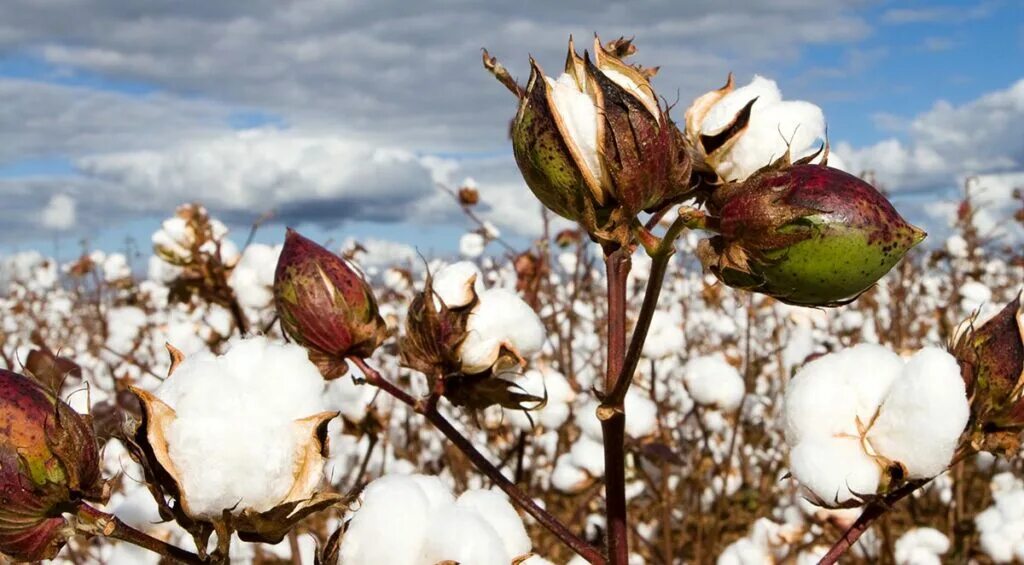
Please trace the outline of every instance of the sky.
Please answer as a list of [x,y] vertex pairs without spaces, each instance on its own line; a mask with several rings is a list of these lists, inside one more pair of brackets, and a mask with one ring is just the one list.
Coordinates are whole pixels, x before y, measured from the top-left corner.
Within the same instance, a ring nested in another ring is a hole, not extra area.
[[920,223],[941,223],[965,177],[979,175],[1004,188],[1024,179],[1024,6],[1017,0],[969,2],[784,0],[590,2],[425,0],[359,2],[336,0],[226,0],[215,2],[108,0],[2,0],[0,12],[0,255],[30,248],[71,258],[85,244],[106,250],[148,249],[150,235],[180,202],[202,201],[243,240],[253,220],[272,213],[257,239],[280,242],[287,224],[322,240],[341,241],[349,237],[395,240],[429,253],[451,251],[469,224],[438,184],[456,187],[468,176],[478,181],[484,204],[480,212],[512,238],[527,239],[541,229],[539,207],[517,174],[506,132],[517,101],[480,66],[480,47],[485,47],[525,83],[530,54],[552,72],[561,68],[569,34],[585,44],[596,32],[606,39],[635,36],[639,64],[662,67],[653,84],[661,96],[683,108],[697,95],[721,85],[731,70],[741,85],[758,73],[776,80],[786,98],[812,101],[824,108],[832,146],[852,170],[872,171],[900,209]]

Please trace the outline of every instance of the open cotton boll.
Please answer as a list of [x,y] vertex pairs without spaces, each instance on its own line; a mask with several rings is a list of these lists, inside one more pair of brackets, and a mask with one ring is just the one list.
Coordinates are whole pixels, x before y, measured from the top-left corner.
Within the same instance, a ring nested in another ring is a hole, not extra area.
[[226,354],[218,357],[210,353],[201,353],[187,358],[155,392],[155,396],[174,411],[174,419],[164,424],[168,455],[175,467],[190,513],[195,516],[219,517],[223,509],[266,511],[282,503],[287,496],[309,497],[320,481],[320,467],[301,459],[313,439],[310,428],[298,422],[325,413],[322,378],[302,347],[289,344],[275,344],[262,336],[232,341]]
[[579,437],[570,449],[569,453],[571,462],[578,467],[584,470],[593,477],[600,477],[604,475],[605,465],[603,444],[584,435]]
[[242,306],[251,309],[261,309],[269,307],[273,300],[273,295],[272,291],[276,266],[282,247],[255,243],[246,247],[239,260],[232,271],[228,281]]
[[725,155],[716,168],[720,176],[731,181],[743,180],[758,170],[784,155],[788,149],[791,153],[791,158],[795,160],[815,152],[821,147],[816,143],[825,136],[825,121],[823,111],[812,103],[800,101],[789,101],[763,105],[760,99],[754,104],[747,128]]
[[[341,544],[338,562],[347,565],[376,565],[384,563],[392,563],[398,565],[415,565],[422,562],[424,539],[437,510],[452,503],[443,499],[432,502],[437,496],[429,496],[420,482],[411,476],[397,475],[387,475],[371,482],[362,492],[361,501],[349,523]],[[387,543],[381,543],[381,534],[387,532]]]
[[549,429],[557,429],[566,422],[570,415],[570,404],[575,397],[575,393],[565,377],[560,373],[551,369],[546,368],[542,370],[529,370],[512,380],[527,393],[542,398],[546,395],[547,403],[541,408],[529,411],[529,417],[521,410],[506,410],[506,417],[510,424],[524,431],[532,430],[531,418],[534,423]]
[[980,534],[980,546],[982,551],[996,563],[1009,563],[1015,560],[1024,562],[1024,483],[1009,472],[1005,472],[994,476],[990,486],[994,501],[993,505],[977,515],[974,519],[976,529]]
[[901,374],[904,362],[897,354],[881,346],[870,344],[862,344],[814,360],[801,369],[787,385],[784,400],[784,412],[786,441],[792,446],[808,437],[828,438],[838,435],[854,435],[858,434],[857,419],[865,426],[871,421],[893,381]]
[[685,335],[678,320],[669,312],[657,310],[652,317],[649,331],[642,352],[645,357],[652,359],[661,359],[677,353],[682,347],[685,339]]
[[456,502],[456,506],[473,509],[497,532],[505,548],[505,554],[512,558],[524,555],[530,552],[532,545],[521,518],[505,494],[497,490],[476,489],[467,491],[460,496]]
[[520,517],[502,493],[488,490],[469,490],[456,500],[447,486],[437,476],[417,475],[387,475],[370,483],[361,495],[361,502],[355,509],[341,544],[338,562],[345,565],[431,565],[446,561],[454,561],[468,565],[506,565],[518,557],[529,553],[532,546]]
[[736,115],[752,100],[756,98],[759,101],[755,104],[764,103],[766,106],[782,100],[781,93],[775,81],[756,74],[750,83],[729,93],[716,103],[706,114],[700,127],[700,134],[705,135],[714,135],[719,133],[733,121]]
[[456,505],[442,508],[431,517],[431,525],[426,536],[421,559],[415,565],[431,565],[448,561],[469,565],[505,565],[512,562],[513,556],[507,553],[499,533],[475,509],[462,507]]
[[926,348],[915,354],[907,363],[902,376],[894,382],[868,435],[869,440],[878,453],[893,461],[897,461],[905,467],[909,478],[916,479],[933,477],[945,470],[953,456],[961,433],[967,424],[970,409],[958,362],[951,354],[936,348]]
[[485,238],[480,233],[467,233],[460,238],[459,245],[459,249],[460,255],[468,259],[475,259],[479,257],[484,253],[487,242]]
[[598,114],[596,106],[590,96],[581,90],[571,75],[564,73],[555,80],[550,77],[544,77],[550,88],[551,98],[566,130],[569,137],[579,150],[579,154],[583,160],[584,164],[599,184],[603,176],[598,148]]
[[544,326],[540,319],[530,306],[511,291],[501,288],[487,289],[479,295],[479,303],[470,314],[466,328],[466,337],[460,346],[459,351],[463,370],[467,373],[472,374],[483,372],[494,365],[500,354],[503,346],[526,358],[540,351],[544,338]]
[[625,426],[627,435],[635,439],[639,439],[652,435],[657,429],[657,405],[643,393],[633,387],[627,391],[624,401],[624,406],[626,414]]
[[857,438],[810,438],[798,443],[790,452],[790,470],[794,478],[805,488],[826,504],[841,504],[876,492],[881,476],[881,466],[865,452]]
[[560,491],[572,494],[578,492],[587,486],[590,482],[591,477],[588,473],[573,462],[570,454],[562,454],[558,458],[550,477],[551,483],[554,488]]
[[479,269],[474,263],[467,261],[462,261],[445,266],[432,276],[432,289],[437,298],[449,308],[456,308],[468,305],[473,300],[474,292],[478,296],[483,293],[484,289],[483,275]]
[[699,404],[707,406],[713,406],[725,411],[734,411],[739,407],[745,393],[745,387],[743,379],[736,368],[731,365],[720,355],[709,355],[695,358],[689,361],[685,368],[683,377],[688,392],[692,399]]
[[895,543],[895,556],[897,565],[942,565],[942,557],[950,548],[950,542],[946,535],[933,528],[924,527],[912,529],[903,534]]

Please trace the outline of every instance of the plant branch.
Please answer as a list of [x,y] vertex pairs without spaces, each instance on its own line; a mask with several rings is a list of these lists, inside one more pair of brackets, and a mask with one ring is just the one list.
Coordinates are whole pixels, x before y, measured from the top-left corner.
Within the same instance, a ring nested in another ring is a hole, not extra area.
[[[613,565],[627,565],[629,556],[628,541],[629,530],[625,488],[625,406],[617,405],[615,410],[598,410],[598,416],[601,421],[603,437],[605,473],[606,523],[609,562]],[[631,267],[629,248],[621,247],[605,255],[608,294],[606,379],[605,391],[618,391],[622,379],[626,349],[626,292],[628,274]]]
[[100,535],[129,543],[148,550],[168,558],[174,561],[189,564],[203,564],[207,562],[195,554],[153,537],[126,524],[115,516],[103,512],[86,504],[81,504],[76,515],[79,520],[78,531],[88,535]]
[[363,372],[367,383],[379,388],[410,407],[423,416],[463,453],[475,467],[506,493],[514,503],[525,511],[575,552],[592,564],[605,565],[607,561],[601,552],[568,529],[564,524],[534,502],[534,500],[506,477],[458,430],[436,409],[436,403],[418,400],[386,379],[375,369],[371,367],[362,359],[351,357],[350,361]]

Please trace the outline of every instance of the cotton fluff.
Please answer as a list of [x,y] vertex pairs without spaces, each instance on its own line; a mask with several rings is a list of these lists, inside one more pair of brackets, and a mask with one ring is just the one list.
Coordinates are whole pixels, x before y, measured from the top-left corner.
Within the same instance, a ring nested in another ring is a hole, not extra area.
[[[361,502],[353,514],[340,548],[339,562],[348,565],[375,565],[381,563],[397,565],[430,565],[449,560],[469,565],[506,565],[518,557],[528,554],[532,545],[520,518],[503,493],[486,490],[471,490],[464,493],[456,500],[449,489],[436,477],[421,475],[387,475],[370,483],[361,495]],[[387,532],[387,543],[381,543],[381,532]]]
[[[318,369],[309,361],[305,349],[295,345],[273,343],[262,336],[233,341],[222,357],[205,352],[187,358],[155,392],[155,396],[174,409],[176,416],[164,431],[168,442],[168,453],[178,472],[190,510],[194,515],[217,516],[225,509],[266,511],[280,503],[296,485],[297,458],[311,438],[295,422],[324,412],[324,385]],[[319,473],[302,479],[309,484],[298,485],[303,492],[310,495],[319,481]]]
[[485,238],[481,234],[473,232],[465,234],[460,238],[459,245],[459,249],[460,255],[468,259],[475,259],[479,257],[484,253],[487,242]]
[[575,79],[567,73],[562,73],[557,80],[548,77],[544,77],[550,88],[551,98],[570,138],[577,147],[586,167],[596,180],[600,183],[603,175],[598,148],[598,114],[596,106],[590,96],[579,88]]
[[255,243],[246,247],[234,268],[228,281],[242,306],[250,309],[257,310],[268,308],[273,300],[273,287],[275,270],[282,247]]
[[736,368],[731,365],[720,355],[712,355],[697,357],[689,361],[685,367],[683,378],[689,394],[695,402],[702,405],[715,407],[728,412],[736,410],[742,401],[745,391],[745,387],[743,379]]
[[864,344],[811,361],[793,378],[786,388],[784,414],[786,440],[790,447],[790,469],[797,480],[826,504],[838,504],[876,493],[884,464],[889,461],[904,464],[909,478],[925,478],[940,474],[950,462],[960,434],[967,422],[968,404],[956,361],[949,354],[937,349],[923,349],[906,362],[896,354],[881,346]]
[[1008,471],[992,477],[991,488],[994,504],[975,517],[975,526],[980,535],[980,549],[996,563],[1024,562],[1024,483]]
[[941,556],[950,550],[950,542],[946,535],[933,528],[923,527],[909,530],[898,539],[895,544],[895,557],[897,565],[942,565],[942,560]]
[[472,302],[474,295],[478,296],[482,294],[484,290],[483,276],[478,267],[470,261],[462,261],[445,266],[432,275],[432,290],[439,301],[438,306],[442,303],[451,309],[465,306]]
[[648,334],[644,344],[642,352],[645,357],[652,359],[661,359],[677,353],[683,346],[685,336],[680,323],[671,313],[657,310],[652,317]]
[[789,144],[794,159],[810,154],[817,150],[817,143],[825,136],[825,120],[822,110],[814,104],[802,101],[783,101],[780,91],[775,81],[756,75],[750,84],[732,91],[711,107],[700,126],[700,134],[705,135],[714,135],[719,133],[732,122],[738,112],[752,100],[757,99],[752,107],[748,125],[732,146],[717,158],[716,170],[725,180],[734,181],[742,180],[784,154]]
[[567,421],[570,415],[570,406],[576,395],[564,375],[549,368],[545,368],[541,370],[528,370],[523,375],[510,379],[527,393],[542,398],[546,397],[547,401],[545,405],[538,409],[529,411],[529,416],[520,410],[509,410],[506,414],[510,424],[522,430],[527,431],[531,430],[534,424],[539,425],[550,430],[557,429]]
[[946,352],[936,348],[926,348],[915,354],[907,363],[901,377],[894,382],[868,435],[872,446],[886,457],[902,463],[911,479],[929,478],[940,474],[948,465],[956,448],[957,442],[968,421],[969,411],[965,388],[956,359]]

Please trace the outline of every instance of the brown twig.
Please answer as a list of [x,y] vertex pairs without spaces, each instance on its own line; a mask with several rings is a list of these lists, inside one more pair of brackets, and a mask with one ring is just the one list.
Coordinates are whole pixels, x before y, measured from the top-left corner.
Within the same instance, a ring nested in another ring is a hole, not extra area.
[[81,504],[78,509],[77,516],[80,522],[78,528],[80,532],[89,535],[101,535],[126,542],[148,550],[178,562],[190,564],[205,564],[206,562],[197,555],[153,537],[126,524],[116,517],[101,511],[86,504]]

